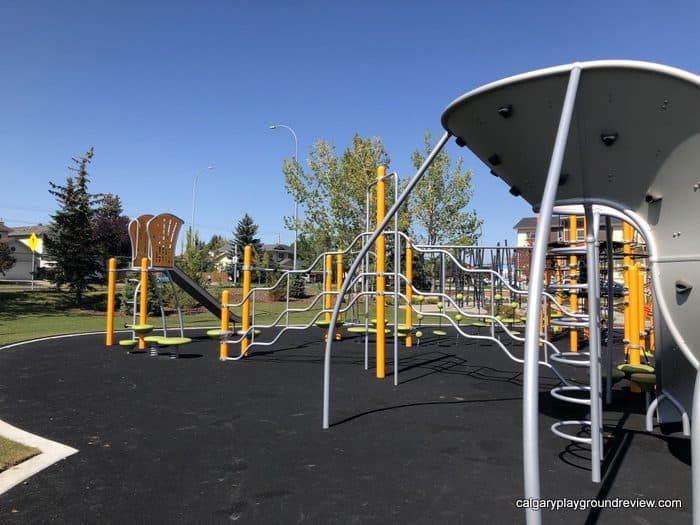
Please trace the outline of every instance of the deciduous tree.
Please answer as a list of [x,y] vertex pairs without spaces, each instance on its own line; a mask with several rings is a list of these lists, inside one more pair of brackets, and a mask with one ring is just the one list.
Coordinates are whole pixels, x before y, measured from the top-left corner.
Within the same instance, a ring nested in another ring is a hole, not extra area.
[[12,254],[9,245],[5,242],[0,242],[0,274],[4,275],[8,271],[13,267],[16,262],[16,258]]
[[94,233],[97,250],[104,266],[110,257],[129,257],[131,253],[131,245],[128,233],[129,218],[124,215],[120,198],[116,195],[110,194],[103,194],[98,206],[95,211],[94,222]]
[[[460,156],[453,163],[444,148],[436,157],[421,180],[410,195],[409,211],[414,227],[414,236],[424,243],[432,245],[439,244],[453,244],[472,245],[477,241],[482,221],[477,217],[476,212],[467,209],[473,193],[471,182],[471,171],[463,168],[463,160]],[[424,134],[423,151],[415,150],[412,154],[411,159],[416,170],[420,167],[432,148],[430,131]],[[431,264],[431,285],[434,292],[437,269],[436,264]]]
[[201,273],[204,269],[206,257],[206,246],[204,242],[200,240],[198,234],[190,227],[186,230],[185,243],[185,249],[178,266],[193,279],[201,284],[202,282]]
[[[332,144],[320,139],[313,145],[309,155],[307,172],[300,163],[285,159],[283,166],[287,189],[293,197],[304,208],[304,217],[297,226],[300,233],[298,252],[301,258],[310,261],[322,252],[347,247],[357,235],[366,230],[366,196],[368,184],[376,180],[376,169],[378,165],[389,166],[390,160],[380,137],[363,138],[355,134],[350,146],[338,157]],[[290,231],[295,228],[293,217],[286,217],[285,222]],[[374,198],[370,202],[371,228],[374,224]],[[393,195],[390,184],[387,193],[387,201],[391,199]]]

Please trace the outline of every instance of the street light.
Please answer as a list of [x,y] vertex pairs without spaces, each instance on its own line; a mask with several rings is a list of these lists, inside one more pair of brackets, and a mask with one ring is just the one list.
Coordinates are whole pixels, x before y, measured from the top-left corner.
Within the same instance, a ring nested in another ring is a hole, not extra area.
[[[200,172],[195,175],[193,182],[192,197],[192,210],[190,227],[192,230],[194,236],[195,222],[196,195],[196,188],[199,177],[204,172]],[[215,166],[211,165],[207,167],[207,170],[213,170]]]
[[[297,270],[297,253],[298,231],[298,203],[296,197],[294,199],[294,235],[293,258],[293,270]],[[295,151],[294,155],[295,171],[297,170],[298,162],[298,139],[294,130],[289,126],[282,124],[269,125],[269,129],[274,130],[278,128],[283,128],[288,130],[293,136],[295,144]]]

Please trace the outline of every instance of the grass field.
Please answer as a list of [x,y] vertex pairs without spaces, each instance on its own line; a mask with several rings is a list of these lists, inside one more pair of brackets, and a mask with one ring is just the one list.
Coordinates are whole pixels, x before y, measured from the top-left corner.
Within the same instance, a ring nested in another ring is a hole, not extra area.
[[[27,287],[0,284],[0,346],[47,336],[104,331],[106,323],[105,315],[106,293],[104,287],[87,293],[81,309],[72,308],[68,294],[46,286],[37,286],[33,291]],[[288,304],[284,301],[272,302],[257,301],[251,312],[257,325],[269,325],[277,321],[279,325],[288,324],[295,325],[306,324],[320,312],[323,300],[305,299],[289,301],[290,309],[303,309],[313,302],[313,307],[307,312],[294,312],[281,316]],[[184,316],[184,326],[189,327],[218,327],[221,321],[212,314],[200,308],[187,311]],[[421,323],[415,315],[414,324],[437,324],[441,322],[430,313],[436,311],[435,305],[427,300],[416,307],[424,312],[425,318]],[[501,315],[504,319],[516,317],[519,323],[525,307],[524,303],[517,312],[508,306],[500,305]],[[132,316],[116,312],[114,330],[124,330],[126,324],[132,323]],[[361,322],[364,320],[364,300],[360,299],[356,305],[357,309],[349,314],[344,318],[352,317]],[[175,328],[179,326],[178,316],[171,312],[166,319],[168,328]],[[149,316],[149,323],[160,329],[162,323],[160,316]],[[393,323],[392,309],[388,303],[386,314],[387,323]],[[374,300],[369,300],[369,317],[374,318]],[[460,323],[469,324],[479,319],[465,317]],[[218,297],[221,289],[215,286],[209,292]],[[307,288],[308,293],[318,293],[317,288]],[[241,308],[232,308],[233,312],[240,316]],[[398,322],[403,323],[403,311]],[[387,302],[391,303],[391,297],[387,295]],[[454,310],[448,313],[454,317]]]
[[29,447],[24,445],[0,436],[0,472],[1,472],[30,458],[40,453],[41,451],[33,447]]
[[[41,288],[31,289],[5,285],[0,287],[0,346],[26,340],[55,335],[104,331],[106,323],[104,308],[107,293],[103,290],[88,293],[84,302],[84,308],[78,309],[70,307],[68,294],[51,288]],[[255,305],[255,323],[260,324],[272,324],[286,308],[286,302],[260,302]],[[218,317],[206,311],[199,309],[184,314],[184,323],[186,327],[218,327],[220,323]],[[310,312],[294,313],[289,314],[289,324],[307,323],[321,309],[319,300]],[[126,324],[132,322],[132,317],[116,312],[114,330],[124,329]],[[177,315],[172,313],[165,319],[169,328],[177,327],[179,323]],[[290,308],[302,309],[309,304],[309,299],[289,302]],[[151,316],[148,321],[157,328],[161,327],[161,318]],[[240,314],[240,308],[233,308],[234,313]],[[281,322],[286,322],[286,315]]]

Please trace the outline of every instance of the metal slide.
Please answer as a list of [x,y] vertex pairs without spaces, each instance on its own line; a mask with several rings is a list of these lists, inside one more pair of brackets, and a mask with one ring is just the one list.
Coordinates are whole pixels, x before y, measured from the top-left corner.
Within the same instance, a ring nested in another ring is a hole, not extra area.
[[[194,298],[204,307],[219,318],[221,314],[221,304],[219,300],[214,297],[200,286],[198,283],[177,267],[167,268],[167,273],[174,283],[178,285],[181,289]],[[231,322],[240,323],[240,318],[229,310],[229,319]]]

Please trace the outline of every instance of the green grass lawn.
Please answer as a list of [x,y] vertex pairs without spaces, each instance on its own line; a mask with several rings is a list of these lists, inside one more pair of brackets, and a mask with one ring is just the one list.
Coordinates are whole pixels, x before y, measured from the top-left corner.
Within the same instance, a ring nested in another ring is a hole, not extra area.
[[[86,294],[83,309],[71,308],[68,293],[45,287],[38,287],[34,290],[13,286],[1,285],[0,290],[0,346],[26,340],[55,335],[104,331],[106,323],[105,315],[106,293],[104,288]],[[259,325],[272,324],[286,308],[286,301],[273,302],[258,302],[255,306],[255,323]],[[185,327],[218,327],[221,321],[209,312],[199,310],[186,313],[184,320]],[[318,300],[310,311],[289,313],[289,325],[307,324],[321,309],[322,301]],[[424,318],[420,323],[415,314],[413,318],[414,324],[439,324],[434,306],[418,306],[419,310],[425,308]],[[132,317],[116,312],[114,330],[122,330],[132,322]],[[364,319],[364,300],[360,299],[354,312],[347,313],[344,318],[353,317],[361,323]],[[313,299],[308,299],[290,301],[289,307],[295,309],[305,308]],[[172,313],[165,319],[169,328],[179,327],[178,316]],[[386,313],[387,324],[393,322],[393,308],[388,303]],[[149,323],[161,328],[161,317],[149,316]],[[375,317],[374,300],[370,300],[369,318]],[[475,318],[465,317],[459,324],[471,324]],[[399,312],[399,322],[404,323],[404,311]],[[233,308],[234,313],[241,315],[241,308]],[[511,317],[512,310],[507,309],[506,313],[505,317]],[[278,323],[286,325],[286,315]],[[218,295],[219,289],[211,289],[214,296]],[[447,313],[454,318],[454,310]],[[523,308],[517,313],[522,314]]]
[[[106,297],[104,290],[87,293],[84,309],[76,309],[71,307],[67,293],[45,288],[38,288],[34,290],[20,289],[16,287],[0,286],[0,346],[31,339],[55,335],[105,331],[106,319],[103,311]],[[255,309],[255,324],[270,324],[286,309],[286,302],[275,302],[271,303],[257,303]],[[220,319],[207,311],[184,314],[184,323],[186,327],[219,327]],[[289,324],[308,323],[320,309],[320,300],[310,312],[289,314]],[[114,326],[115,330],[124,330],[126,324],[132,323],[132,317],[117,311]],[[174,328],[180,325],[176,314],[172,313],[165,319],[169,328]],[[309,299],[290,302],[290,308],[303,308],[309,303]],[[149,316],[149,322],[159,329],[161,325],[161,317]],[[240,308],[233,308],[234,313],[240,315]],[[284,325],[287,316],[279,323]]]
[[1,472],[30,458],[42,452],[39,449],[21,444],[0,436],[0,472]]

